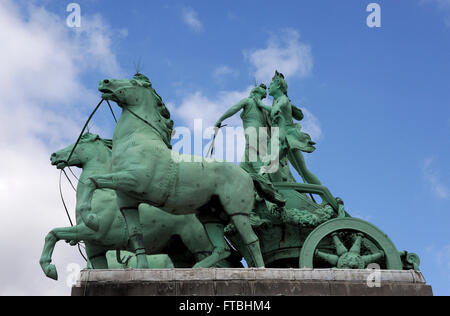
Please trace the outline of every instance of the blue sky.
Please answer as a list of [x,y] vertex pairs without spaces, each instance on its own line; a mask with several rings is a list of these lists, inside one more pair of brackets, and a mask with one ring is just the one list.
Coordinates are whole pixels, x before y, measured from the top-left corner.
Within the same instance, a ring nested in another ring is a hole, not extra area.
[[[24,236],[13,251],[6,242],[0,246],[14,254],[34,242],[36,250],[23,261],[22,269],[33,266],[29,276],[11,280],[0,289],[0,293],[37,294],[35,290],[21,290],[18,285],[30,282],[47,294],[68,293],[66,288],[45,279],[35,267],[42,242],[48,228],[66,225],[57,194],[57,172],[48,163],[49,154],[74,141],[85,120],[101,95],[95,90],[100,79],[133,75],[135,62],[142,60],[141,71],[147,75],[170,108],[177,126],[192,127],[194,118],[203,118],[206,126],[213,123],[225,110],[247,94],[255,79],[268,83],[275,68],[285,73],[292,102],[305,110],[306,116],[303,126],[319,144],[315,153],[307,155],[308,166],[335,195],[343,198],[350,214],[372,222],[388,234],[399,249],[418,253],[422,260],[421,269],[437,295],[450,295],[450,83],[450,0],[374,1],[381,5],[381,28],[369,28],[366,23],[368,1],[233,1],[123,1],[79,0],[83,24],[79,30],[65,26],[67,1],[42,1],[3,1],[0,6],[0,39],[8,48],[0,55],[3,72],[0,76],[3,99],[0,103],[2,170],[0,178],[0,195],[7,203],[4,212],[9,214],[1,240],[12,234]],[[95,118],[93,128],[106,137],[110,137],[114,126],[106,107]],[[69,262],[79,262],[75,250],[63,244],[55,250],[55,259],[62,267]],[[37,178],[45,182],[33,201],[18,210],[15,202],[26,192],[42,186]],[[27,229],[17,223],[35,223]],[[234,119],[228,124],[238,126],[240,120]]]

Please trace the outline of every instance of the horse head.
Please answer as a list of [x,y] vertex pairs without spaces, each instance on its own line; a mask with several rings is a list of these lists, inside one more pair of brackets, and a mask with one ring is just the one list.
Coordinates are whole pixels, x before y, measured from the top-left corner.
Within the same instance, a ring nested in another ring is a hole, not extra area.
[[103,93],[102,98],[106,100],[110,100],[115,102],[122,107],[143,104],[141,103],[153,98],[158,103],[162,103],[161,98],[152,87],[150,80],[145,75],[137,74],[131,79],[107,79],[100,81],[99,87],[99,91]]
[[169,144],[173,129],[173,122],[170,118],[170,113],[163,101],[153,87],[149,79],[145,75],[137,73],[132,79],[107,79],[100,81],[99,90],[102,94],[102,99],[116,102],[119,106],[131,112],[135,116],[158,130],[162,136],[164,141]]
[[67,166],[74,166],[82,168],[87,162],[94,158],[98,158],[100,150],[99,146],[106,146],[110,151],[112,148],[112,141],[110,140],[100,138],[97,134],[87,133],[82,136],[71,157],[69,162],[67,160],[75,145],[73,144],[52,154],[50,160],[52,165],[56,166],[58,169],[62,169]]

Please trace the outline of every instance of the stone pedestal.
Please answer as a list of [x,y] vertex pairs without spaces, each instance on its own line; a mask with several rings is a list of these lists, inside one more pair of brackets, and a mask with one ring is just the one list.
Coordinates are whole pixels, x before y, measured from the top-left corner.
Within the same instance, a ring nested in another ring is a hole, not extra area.
[[72,290],[72,296],[204,296],[386,296],[433,296],[431,285],[427,285],[422,274],[413,270],[405,271],[367,270],[310,269],[152,269],[148,270],[82,270],[80,279]]

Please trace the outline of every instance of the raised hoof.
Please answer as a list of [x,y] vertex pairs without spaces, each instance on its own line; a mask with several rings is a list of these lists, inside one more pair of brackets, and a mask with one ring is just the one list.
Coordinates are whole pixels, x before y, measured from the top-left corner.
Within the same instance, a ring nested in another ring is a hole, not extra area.
[[55,266],[56,265],[51,264],[47,266],[44,271],[47,277],[48,277],[54,280],[58,280],[58,275],[57,270]]

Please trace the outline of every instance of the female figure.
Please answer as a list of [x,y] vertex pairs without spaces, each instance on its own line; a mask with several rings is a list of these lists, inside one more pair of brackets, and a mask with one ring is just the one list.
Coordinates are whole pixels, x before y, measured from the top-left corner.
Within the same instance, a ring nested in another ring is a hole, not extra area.
[[280,145],[279,156],[276,161],[280,161],[287,156],[291,163],[303,179],[305,183],[316,184],[321,185],[320,180],[311,172],[307,169],[302,152],[312,153],[315,149],[314,144],[308,134],[301,132],[301,125],[293,123],[293,118],[299,121],[303,119],[303,114],[301,110],[292,105],[287,95],[287,84],[282,73],[281,75],[277,70],[269,88],[269,94],[274,98],[272,108],[259,103],[259,106],[271,112],[272,126],[279,128],[279,141]]

